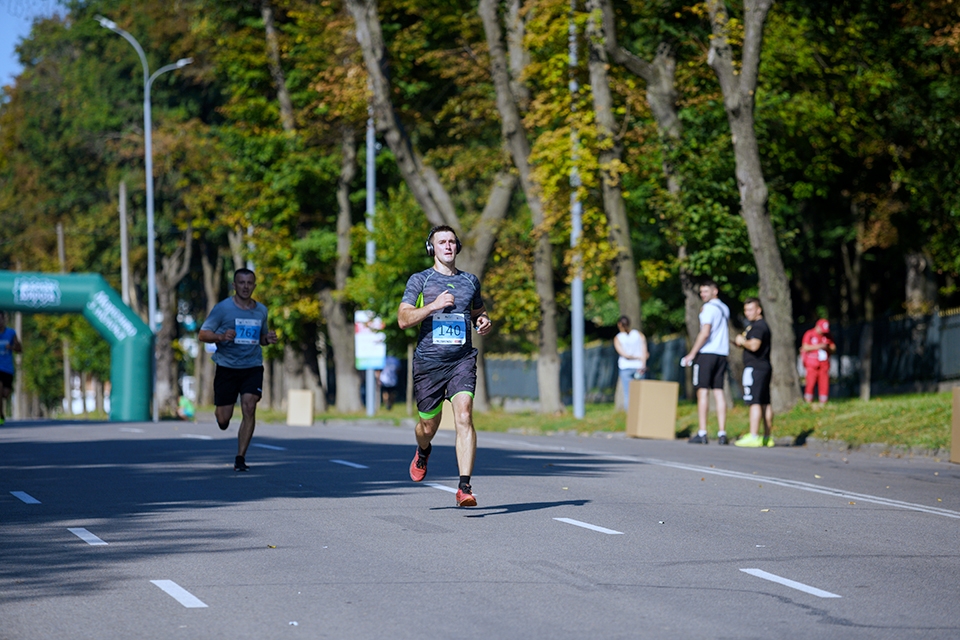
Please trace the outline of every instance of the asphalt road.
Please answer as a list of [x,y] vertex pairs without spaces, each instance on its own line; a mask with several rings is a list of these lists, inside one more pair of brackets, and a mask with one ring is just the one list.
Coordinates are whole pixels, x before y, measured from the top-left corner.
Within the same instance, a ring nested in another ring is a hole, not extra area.
[[928,458],[894,458],[787,447],[749,449],[609,437],[533,436],[481,433],[473,485],[480,505],[473,509],[455,508],[456,469],[452,432],[438,435],[425,483],[411,483],[407,469],[415,448],[412,429],[371,424],[294,427],[262,423],[247,456],[250,473],[233,472],[237,420],[225,434],[211,423],[7,423],[0,432],[0,638],[789,638],[960,638],[960,466]]

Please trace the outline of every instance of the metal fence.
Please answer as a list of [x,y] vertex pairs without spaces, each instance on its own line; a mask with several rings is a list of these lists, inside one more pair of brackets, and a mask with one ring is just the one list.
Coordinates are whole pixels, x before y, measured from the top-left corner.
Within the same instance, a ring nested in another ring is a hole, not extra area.
[[[943,384],[960,383],[960,308],[920,317],[894,316],[883,317],[874,322],[871,373],[871,389],[874,394],[935,391]],[[485,361],[489,395],[494,399],[534,403],[538,397],[536,357],[488,354]],[[834,325],[833,336],[838,346],[836,354],[831,358],[831,397],[859,396],[861,343],[866,325],[860,323],[846,326]],[[611,342],[590,344],[586,347],[584,363],[587,402],[611,402],[617,382],[617,355]],[[681,335],[649,340],[648,378],[681,382],[682,396],[684,373],[678,362],[686,351],[686,340]],[[570,402],[572,390],[572,360],[570,352],[561,352],[561,389],[565,402]],[[811,325],[796,325],[797,350],[803,334]],[[798,354],[797,365],[801,380],[805,374]]]

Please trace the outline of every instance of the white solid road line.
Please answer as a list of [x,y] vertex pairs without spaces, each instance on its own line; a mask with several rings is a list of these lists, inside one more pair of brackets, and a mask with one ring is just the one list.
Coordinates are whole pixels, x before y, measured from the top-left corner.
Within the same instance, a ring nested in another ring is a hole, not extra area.
[[698,473],[710,474],[753,481],[759,481],[763,483],[828,495],[845,499],[922,512],[956,519],[960,519],[960,512],[918,504],[889,499],[881,497],[829,488],[809,483],[751,474],[652,459],[639,459],[635,461],[686,470],[692,470]]
[[554,520],[565,523],[610,535],[623,535],[623,532],[621,532],[576,520],[568,518],[553,518]]
[[284,447],[260,443],[252,443],[251,446],[271,450],[279,451],[283,451],[288,450]]
[[208,435],[190,434],[182,434],[181,438],[186,438],[204,440],[211,440],[214,438]]
[[151,580],[151,582],[176,600],[185,607],[190,608],[207,608],[208,606],[192,594],[171,580]]
[[485,438],[484,442],[515,446],[519,444],[543,451],[562,451],[593,456],[609,460],[656,465],[701,473],[753,481],[760,481],[764,483],[856,501],[941,516],[960,520],[960,512],[942,508],[895,500],[873,495],[857,493],[803,482],[739,472],[650,458],[610,454],[609,452],[584,449],[559,447],[554,445],[547,446],[521,441],[499,441]]
[[336,459],[331,459],[330,462],[346,466],[357,469],[368,469],[369,467],[365,465],[344,460]]
[[458,489],[449,487],[438,483],[431,482],[422,483],[426,486],[451,493],[457,493]]
[[777,583],[822,598],[841,598],[842,596],[826,591],[798,582],[755,568],[742,568],[740,571],[756,577]]
[[27,504],[39,504],[42,503],[25,492],[21,491],[11,491],[10,493],[19,499],[23,502]]
[[92,546],[98,546],[107,545],[107,543],[97,536],[93,534],[84,528],[69,528],[67,530]]

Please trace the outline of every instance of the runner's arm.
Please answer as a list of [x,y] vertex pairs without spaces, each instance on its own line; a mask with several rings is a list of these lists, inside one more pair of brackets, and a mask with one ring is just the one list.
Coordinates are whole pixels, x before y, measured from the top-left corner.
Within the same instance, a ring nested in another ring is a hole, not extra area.
[[484,307],[482,306],[475,309],[471,312],[471,319],[479,334],[482,335],[486,335],[492,329],[492,323]]
[[11,343],[11,349],[13,352],[20,353],[22,352],[22,346],[18,338],[15,334]]

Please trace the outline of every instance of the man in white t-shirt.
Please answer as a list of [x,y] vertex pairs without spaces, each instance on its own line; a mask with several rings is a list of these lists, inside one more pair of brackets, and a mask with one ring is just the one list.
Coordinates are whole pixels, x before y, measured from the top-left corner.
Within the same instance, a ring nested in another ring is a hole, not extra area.
[[693,366],[693,382],[697,395],[699,430],[697,434],[689,439],[690,443],[707,444],[707,422],[709,403],[709,396],[711,389],[716,400],[718,423],[718,442],[723,445],[728,444],[725,428],[726,418],[726,407],[724,391],[724,381],[727,370],[727,357],[729,353],[729,335],[728,322],[731,314],[728,306],[719,300],[719,290],[714,280],[706,280],[700,285],[699,294],[704,303],[699,315],[700,330],[689,353],[680,361],[683,366]]

